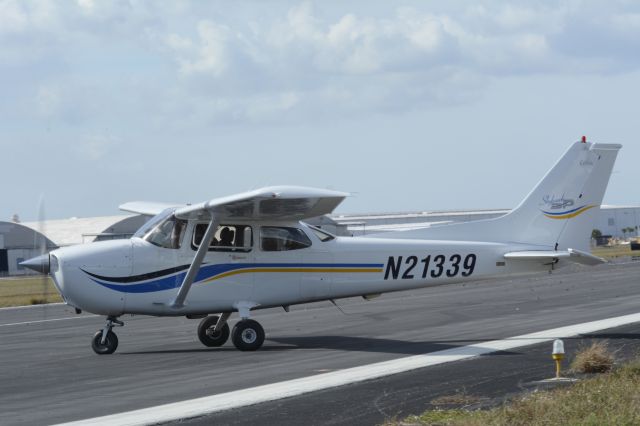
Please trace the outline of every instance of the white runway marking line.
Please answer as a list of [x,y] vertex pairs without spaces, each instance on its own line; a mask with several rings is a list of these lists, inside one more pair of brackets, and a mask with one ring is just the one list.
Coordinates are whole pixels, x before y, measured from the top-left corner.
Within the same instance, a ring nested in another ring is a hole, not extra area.
[[0,324],[0,327],[14,326],[32,324],[50,322],[70,320],[88,318],[96,317],[99,315],[84,315],[82,316],[73,317],[59,318],[47,319],[41,320],[37,320],[21,322],[14,323]]
[[32,305],[26,305],[14,306],[4,307],[0,308],[0,311],[11,310],[26,309],[43,308],[62,305],[66,304],[62,302],[57,302],[55,303],[51,303]]
[[622,326],[640,321],[640,313],[569,326],[498,340],[382,362],[255,387],[132,411],[68,423],[64,426],[89,425],[117,425],[126,426],[155,424],[175,420],[191,418],[226,410],[267,402],[317,391],[392,375],[430,366],[468,359],[487,354],[574,336]]

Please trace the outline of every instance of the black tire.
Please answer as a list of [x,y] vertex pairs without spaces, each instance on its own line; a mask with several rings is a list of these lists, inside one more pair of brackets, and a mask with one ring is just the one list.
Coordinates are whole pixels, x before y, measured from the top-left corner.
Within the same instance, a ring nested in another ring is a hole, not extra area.
[[105,344],[101,343],[103,331],[99,329],[94,335],[92,341],[92,348],[96,354],[101,355],[111,354],[115,352],[118,346],[118,339],[116,334],[111,330],[107,333],[106,338],[104,343]]
[[215,333],[211,333],[219,319],[219,316],[208,316],[199,323],[198,330],[198,337],[202,344],[208,347],[218,347],[224,345],[228,339],[230,334],[229,324],[225,323],[221,330]]
[[265,336],[264,329],[257,321],[246,319],[239,322],[234,326],[232,334],[232,341],[236,348],[242,351],[254,351],[260,348],[264,342]]

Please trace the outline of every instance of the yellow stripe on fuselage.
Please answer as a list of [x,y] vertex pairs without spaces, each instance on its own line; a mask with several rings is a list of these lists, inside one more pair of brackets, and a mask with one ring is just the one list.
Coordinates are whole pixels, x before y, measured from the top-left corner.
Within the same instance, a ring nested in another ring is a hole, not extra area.
[[553,219],[569,219],[577,216],[596,206],[594,205],[590,205],[592,206],[586,206],[579,210],[578,211],[563,215],[553,215],[545,214],[546,217]]
[[239,274],[250,273],[330,273],[378,273],[382,272],[382,268],[324,268],[302,267],[294,267],[290,268],[252,268],[240,269],[231,271],[217,275],[206,280],[203,282],[207,282]]

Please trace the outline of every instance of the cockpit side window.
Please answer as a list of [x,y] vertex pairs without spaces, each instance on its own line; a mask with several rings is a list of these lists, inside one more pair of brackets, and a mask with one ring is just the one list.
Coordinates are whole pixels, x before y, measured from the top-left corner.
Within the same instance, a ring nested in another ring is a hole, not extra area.
[[[250,226],[246,225],[219,225],[209,246],[209,251],[236,251],[247,252],[251,251],[252,243],[252,230]],[[192,242],[192,247],[195,251],[199,247],[209,224],[201,223],[194,227]]]
[[325,242],[330,241],[335,239],[335,236],[331,234],[316,227],[312,226],[309,225],[309,227],[315,235],[321,242]]
[[187,226],[187,221],[177,219],[172,215],[163,221],[162,221],[148,232],[143,238],[146,241],[159,247],[171,249],[179,249],[181,246],[185,231]]
[[299,228],[287,227],[270,227],[262,227],[260,231],[261,247],[262,251],[283,251],[303,249],[310,247],[312,243],[308,236]]

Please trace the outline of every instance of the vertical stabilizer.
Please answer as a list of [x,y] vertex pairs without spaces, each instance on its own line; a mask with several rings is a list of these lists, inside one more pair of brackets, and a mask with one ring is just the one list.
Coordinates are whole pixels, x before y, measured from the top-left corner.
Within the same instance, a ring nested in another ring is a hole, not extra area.
[[517,208],[503,218],[509,221],[518,241],[530,244],[549,245],[559,249],[571,248],[588,251],[591,231],[595,222],[595,217],[603,199],[620,145],[577,142],[571,146],[565,154]]
[[569,248],[588,251],[591,231],[595,222],[595,215],[601,204],[606,190],[616,157],[621,145],[589,143],[583,141],[574,143],[521,203],[508,214],[500,218],[439,226],[402,233],[396,232],[383,235],[388,238],[410,238],[479,241],[509,242],[537,246],[545,250],[565,249]]

